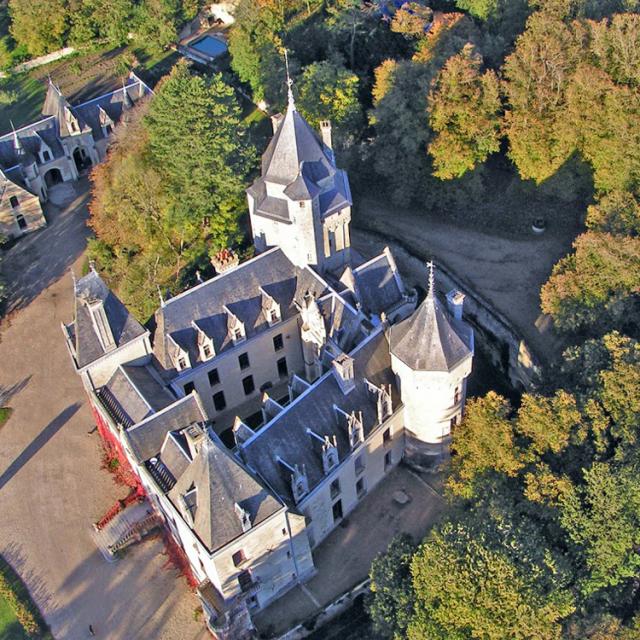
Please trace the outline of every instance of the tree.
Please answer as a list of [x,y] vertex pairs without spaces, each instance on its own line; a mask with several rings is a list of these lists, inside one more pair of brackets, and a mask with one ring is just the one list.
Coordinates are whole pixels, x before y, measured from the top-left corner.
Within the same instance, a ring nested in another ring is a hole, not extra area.
[[116,131],[116,140],[106,161],[95,169],[90,223],[97,237],[90,247],[90,252],[106,275],[108,282],[137,315],[144,321],[157,307],[157,288],[179,291],[187,284],[197,264],[207,265],[207,253],[237,243],[241,237],[239,217],[244,208],[243,187],[249,171],[253,165],[254,151],[247,141],[240,120],[239,108],[232,89],[224,84],[219,74],[207,79],[190,73],[186,63],[178,63],[172,72],[157,88],[153,101],[136,109],[134,118]]
[[38,56],[57,49],[63,46],[67,28],[68,14],[65,0],[48,0],[44,2],[33,2],[29,0],[10,0],[9,9],[11,20],[11,34],[18,44],[24,45],[32,56]]
[[[563,583],[562,573],[554,567],[550,552],[546,553],[548,566],[521,566],[517,558],[519,552],[527,554],[526,548],[510,550],[508,545],[497,543],[481,530],[481,523],[468,524],[464,521],[446,524],[430,533],[414,557],[412,564],[413,585],[416,595],[415,607],[416,612],[408,628],[408,640],[464,640],[474,638],[497,640],[520,638],[556,639],[560,637],[561,621],[574,610],[573,598]],[[537,558],[545,555],[543,540],[534,538],[519,540]]]
[[387,551],[377,556],[373,560],[370,571],[371,585],[371,594],[366,603],[367,612],[372,620],[376,632],[384,636],[398,640],[406,637],[406,631],[413,612],[414,594],[412,584],[410,566],[415,547],[410,537],[406,534],[401,534],[394,537],[390,543]]
[[550,278],[541,291],[542,310],[552,316],[557,326],[563,330],[606,329],[630,319],[629,314],[640,286],[640,239],[629,237],[615,237],[608,233],[588,232],[578,237],[574,244],[575,253],[564,258],[555,265]]
[[517,39],[515,51],[506,59],[503,69],[505,80],[504,87],[510,107],[506,114],[506,130],[509,138],[510,148],[509,154],[523,179],[532,179],[539,183],[552,176],[569,158],[576,148],[574,134],[558,127],[563,117],[567,89],[579,56],[579,48],[571,31],[564,23],[538,12],[528,18],[526,31]]
[[139,41],[157,49],[164,49],[176,40],[178,23],[181,16],[181,7],[178,0],[143,0],[137,8],[136,17],[136,36]]
[[317,128],[321,120],[330,120],[337,131],[336,140],[341,146],[348,146],[353,140],[363,125],[363,118],[358,95],[359,81],[357,76],[343,67],[333,64],[327,60],[307,66],[303,71],[302,78],[297,84],[298,94],[297,105],[300,111],[312,127]]
[[497,75],[490,70],[481,75],[482,58],[475,51],[472,45],[466,45],[459,54],[450,58],[440,73],[429,98],[430,125],[436,135],[428,147],[434,163],[434,175],[442,179],[458,177],[485,161],[488,155],[499,150],[501,122],[499,115],[501,108]]
[[454,0],[457,8],[468,12],[475,17],[482,20],[486,20],[497,12],[499,5],[498,0]]
[[586,223],[589,229],[602,231],[616,235],[625,235],[636,236],[640,235],[640,203],[637,196],[632,193],[621,191],[613,191],[601,197],[597,203],[588,207]]
[[348,38],[349,44],[348,48],[349,54],[348,58],[349,62],[349,67],[352,71],[356,68],[355,55],[357,38],[367,32],[369,20],[371,16],[370,10],[359,0],[332,0],[332,3],[327,6],[327,11],[329,15],[327,22],[328,26],[339,34],[344,33]]
[[447,481],[447,486],[454,494],[469,498],[473,496],[484,475],[489,472],[501,473],[514,478],[523,466],[522,453],[516,445],[513,426],[508,418],[511,408],[507,400],[493,392],[489,392],[485,397],[470,400],[467,406],[465,417],[461,425],[457,426],[456,436],[452,445],[452,456],[450,476]]
[[161,86],[145,120],[149,138],[149,149],[152,163],[160,173],[167,177],[168,186],[176,195],[173,207],[173,217],[186,233],[198,234],[200,229],[205,231],[215,250],[237,243],[239,235],[238,218],[244,206],[244,182],[252,165],[255,151],[248,142],[233,89],[224,83],[220,74],[207,79],[190,73],[185,62],[174,67],[171,73]]

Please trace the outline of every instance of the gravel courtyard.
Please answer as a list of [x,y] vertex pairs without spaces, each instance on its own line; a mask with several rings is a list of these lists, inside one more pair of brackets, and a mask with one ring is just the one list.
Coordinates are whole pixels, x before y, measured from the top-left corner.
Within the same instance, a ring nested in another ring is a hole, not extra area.
[[87,639],[89,623],[93,625],[97,637],[113,640],[203,640],[210,637],[193,615],[197,600],[173,569],[163,567],[166,561],[160,541],[145,542],[116,564],[106,564],[91,539],[90,527],[126,490],[113,484],[110,476],[100,468],[99,443],[79,378],[74,374],[59,325],[73,316],[72,282],[67,270],[72,266],[79,274],[88,232],[85,226],[88,184],[84,181],[68,194],[73,200],[67,207],[48,206],[49,227],[19,241],[4,257],[6,277],[12,284],[9,316],[2,324],[0,336],[0,404],[13,407],[13,415],[0,431],[0,551],[23,578],[58,640]]

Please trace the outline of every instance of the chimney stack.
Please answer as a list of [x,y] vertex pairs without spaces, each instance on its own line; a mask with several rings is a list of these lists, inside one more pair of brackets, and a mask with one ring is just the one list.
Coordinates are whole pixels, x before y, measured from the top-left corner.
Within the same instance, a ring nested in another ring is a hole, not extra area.
[[354,364],[354,359],[344,353],[342,353],[332,361],[333,369],[337,381],[343,393],[347,394],[355,387]]
[[448,293],[446,297],[447,301],[447,305],[450,313],[457,321],[462,319],[463,308],[465,296],[463,293],[458,290],[454,289]]
[[331,122],[328,120],[324,120],[320,122],[320,130],[323,143],[332,150],[332,133]]

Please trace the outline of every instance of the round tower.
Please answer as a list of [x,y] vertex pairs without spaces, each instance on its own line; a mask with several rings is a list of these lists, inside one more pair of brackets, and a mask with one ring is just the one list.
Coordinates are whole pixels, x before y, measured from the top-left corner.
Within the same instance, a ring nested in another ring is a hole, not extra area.
[[442,307],[435,293],[433,263],[429,263],[430,276],[428,293],[424,301],[409,318],[390,328],[390,346],[392,367],[399,381],[402,401],[404,405],[404,417],[406,433],[406,457],[419,463],[425,462],[424,457],[441,454],[443,443],[447,445],[452,428],[460,422],[464,408],[467,379],[471,371],[474,348],[473,332],[470,326],[462,320],[462,307],[464,296],[455,290],[448,295],[449,310]]

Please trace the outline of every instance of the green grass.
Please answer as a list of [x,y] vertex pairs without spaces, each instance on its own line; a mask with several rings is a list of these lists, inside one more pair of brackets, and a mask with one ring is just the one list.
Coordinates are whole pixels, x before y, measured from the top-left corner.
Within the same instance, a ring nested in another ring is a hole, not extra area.
[[9,604],[4,598],[0,597],[0,640],[29,640],[29,636],[24,630],[22,626],[19,622]]
[[[8,407],[4,407],[0,408],[0,428],[7,422],[10,417],[12,413],[12,409]],[[0,640],[1,640],[1,636],[0,635]]]
[[0,90],[15,92],[16,100],[10,105],[3,105],[0,109],[0,133],[5,133],[11,129],[11,120],[17,129],[39,118],[46,91],[45,85],[32,77],[28,72],[14,75],[0,81]]

